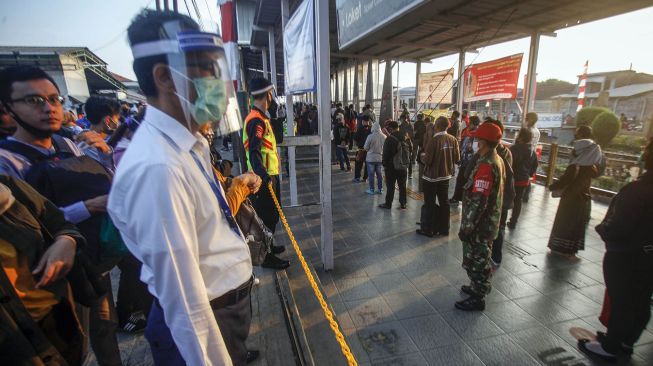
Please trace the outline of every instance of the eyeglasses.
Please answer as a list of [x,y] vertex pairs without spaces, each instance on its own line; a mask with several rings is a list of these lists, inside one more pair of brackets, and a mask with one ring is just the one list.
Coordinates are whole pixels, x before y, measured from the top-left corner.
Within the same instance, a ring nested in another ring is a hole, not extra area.
[[54,95],[46,97],[41,96],[37,95],[32,95],[21,98],[11,100],[11,102],[21,102],[25,103],[30,106],[35,107],[43,107],[47,103],[54,107],[55,106],[61,106],[65,100],[65,98],[58,95]]

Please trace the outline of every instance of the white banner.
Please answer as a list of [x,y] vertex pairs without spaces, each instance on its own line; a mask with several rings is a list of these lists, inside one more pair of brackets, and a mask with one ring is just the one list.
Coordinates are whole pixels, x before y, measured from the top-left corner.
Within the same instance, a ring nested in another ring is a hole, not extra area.
[[418,104],[427,103],[438,104],[452,104],[452,92],[454,73],[453,67],[451,69],[428,73],[421,73],[419,77],[418,96]]
[[557,128],[561,128],[563,124],[564,118],[562,113],[538,113],[538,118],[537,122],[536,127],[540,129]]
[[287,94],[315,91],[316,79],[315,63],[314,0],[304,0],[299,6],[287,23],[283,36],[285,64],[285,90]]

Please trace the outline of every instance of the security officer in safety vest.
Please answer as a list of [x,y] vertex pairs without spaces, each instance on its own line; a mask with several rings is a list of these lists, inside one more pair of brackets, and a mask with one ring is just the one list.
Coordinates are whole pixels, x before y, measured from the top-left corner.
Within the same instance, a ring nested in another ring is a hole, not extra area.
[[[243,136],[243,143],[246,154],[248,168],[261,177],[263,184],[253,201],[256,212],[266,226],[274,233],[279,219],[279,215],[267,183],[272,183],[276,197],[280,200],[279,174],[280,170],[280,159],[277,153],[277,147],[276,140],[270,120],[270,115],[268,111],[274,101],[274,86],[265,78],[253,78],[250,83],[250,93],[253,99],[253,105],[245,120],[245,126]],[[287,268],[289,263],[272,255],[268,255],[262,266],[277,268]],[[272,254],[278,254],[285,250],[284,246],[272,246]]]
[[471,285],[463,285],[461,291],[470,296],[466,299],[455,303],[455,307],[460,310],[471,311],[485,309],[485,296],[491,291],[491,266],[490,261],[492,244],[498,235],[502,209],[505,174],[504,164],[496,149],[502,137],[501,129],[495,124],[485,122],[474,133],[474,145],[477,145],[477,158],[469,179],[464,188],[464,193],[461,225],[459,234],[463,247],[463,267],[467,272]]

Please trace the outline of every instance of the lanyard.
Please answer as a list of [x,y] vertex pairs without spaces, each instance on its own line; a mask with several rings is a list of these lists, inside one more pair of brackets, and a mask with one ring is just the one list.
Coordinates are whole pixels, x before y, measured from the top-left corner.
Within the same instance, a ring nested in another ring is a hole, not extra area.
[[190,153],[198,167],[203,174],[206,179],[211,187],[218,201],[220,207],[228,223],[231,228],[240,238],[241,232],[233,215],[222,193],[222,191],[217,182],[219,181],[215,175],[215,172],[213,175],[213,180],[208,174],[203,167],[198,157],[195,152],[191,150]]

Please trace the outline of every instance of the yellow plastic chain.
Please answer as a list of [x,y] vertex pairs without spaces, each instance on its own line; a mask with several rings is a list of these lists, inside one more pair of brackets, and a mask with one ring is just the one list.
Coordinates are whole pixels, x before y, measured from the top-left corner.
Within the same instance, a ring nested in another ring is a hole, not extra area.
[[319,302],[325,316],[328,321],[343,354],[347,360],[350,366],[355,366],[357,363],[343,335],[340,330],[338,325],[323,296],[319,289],[306,261],[292,232],[271,184],[269,182],[268,187],[280,217],[280,219],[286,231],[295,250],[304,271],[307,277],[315,295]]

